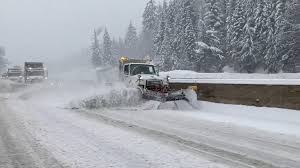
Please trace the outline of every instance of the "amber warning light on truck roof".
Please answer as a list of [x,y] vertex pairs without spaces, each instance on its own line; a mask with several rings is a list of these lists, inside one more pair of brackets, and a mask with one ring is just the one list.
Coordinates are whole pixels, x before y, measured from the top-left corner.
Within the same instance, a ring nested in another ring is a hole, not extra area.
[[120,59],[121,62],[124,63],[129,61],[129,58],[125,56],[122,56]]

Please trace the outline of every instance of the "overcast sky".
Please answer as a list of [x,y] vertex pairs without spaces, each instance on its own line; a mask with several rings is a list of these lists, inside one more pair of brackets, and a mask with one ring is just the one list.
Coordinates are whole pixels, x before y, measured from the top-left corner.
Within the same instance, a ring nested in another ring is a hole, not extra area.
[[130,20],[139,28],[141,27],[141,17],[146,4],[148,0],[0,0],[0,46],[6,47],[6,56],[12,63],[21,63],[25,61],[46,61],[55,60],[80,52],[81,49],[90,46],[91,34],[94,28],[102,26],[106,26],[111,34],[123,37]]

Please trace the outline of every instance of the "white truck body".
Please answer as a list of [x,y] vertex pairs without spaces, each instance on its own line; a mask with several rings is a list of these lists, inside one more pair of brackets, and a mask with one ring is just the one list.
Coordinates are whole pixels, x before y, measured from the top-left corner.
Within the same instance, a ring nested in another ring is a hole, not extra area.
[[145,60],[135,60],[133,59],[131,60],[125,57],[124,59],[123,56],[120,60],[120,75],[121,79],[125,81],[126,84],[132,87],[134,87],[139,88],[142,94],[145,99],[151,99],[163,101],[176,100],[185,99],[185,95],[181,92],[171,92],[170,88],[169,87],[168,80],[161,77],[159,75],[154,65],[149,62]]
[[6,78],[12,81],[21,82],[23,81],[23,72],[21,68],[19,67],[16,67],[12,68],[8,68],[6,75]]
[[25,62],[24,69],[24,78],[25,82],[43,81],[44,80],[48,78],[48,72],[46,68],[45,68],[43,63],[41,62]]

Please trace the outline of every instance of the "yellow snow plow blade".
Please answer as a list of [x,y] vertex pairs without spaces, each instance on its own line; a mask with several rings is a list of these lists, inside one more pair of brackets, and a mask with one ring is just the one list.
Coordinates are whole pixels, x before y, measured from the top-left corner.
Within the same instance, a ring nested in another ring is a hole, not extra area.
[[196,92],[198,91],[198,86],[190,86],[190,90],[191,89]]

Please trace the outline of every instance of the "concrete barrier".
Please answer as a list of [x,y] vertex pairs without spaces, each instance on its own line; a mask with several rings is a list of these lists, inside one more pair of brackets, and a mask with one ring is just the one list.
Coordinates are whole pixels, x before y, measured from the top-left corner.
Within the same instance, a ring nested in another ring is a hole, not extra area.
[[170,88],[179,89],[183,89],[189,86],[193,85],[197,85],[198,89],[197,91],[198,99],[205,100],[203,101],[208,101],[220,103],[232,104],[247,105],[263,107],[271,107],[286,108],[300,110],[300,85],[265,85],[231,84],[194,84],[188,83],[190,84],[180,83],[172,83]]

